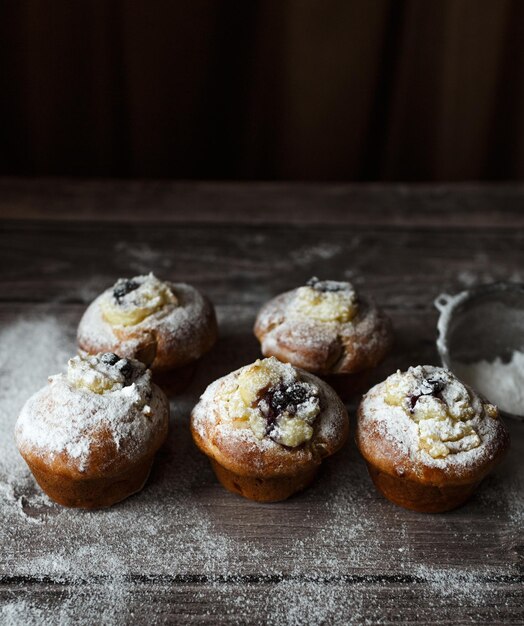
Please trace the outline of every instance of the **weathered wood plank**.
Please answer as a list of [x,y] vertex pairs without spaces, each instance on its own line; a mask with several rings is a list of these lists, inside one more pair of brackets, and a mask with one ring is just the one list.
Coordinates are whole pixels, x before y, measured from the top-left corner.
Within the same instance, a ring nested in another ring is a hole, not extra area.
[[[265,505],[248,502],[225,492],[216,481],[206,461],[193,447],[187,429],[187,414],[204,386],[214,378],[256,356],[258,347],[250,337],[253,306],[218,307],[222,338],[216,350],[204,359],[188,391],[172,402],[173,420],[168,442],[161,454],[147,488],[137,496],[105,512],[78,512],[65,510],[42,497],[18,459],[15,476],[0,476],[8,487],[0,500],[0,536],[9,550],[0,553],[0,571],[7,574],[0,582],[0,597],[11,612],[31,606],[41,618],[54,612],[89,622],[96,606],[118,606],[123,616],[135,615],[141,624],[147,614],[210,624],[219,612],[225,623],[255,622],[262,610],[274,623],[304,614],[342,622],[384,619],[388,623],[426,620],[444,623],[452,618],[497,620],[501,616],[517,622],[522,600],[521,572],[522,544],[520,500],[522,493],[520,457],[524,451],[521,425],[513,425],[514,454],[465,508],[439,517],[416,514],[391,506],[375,492],[352,441],[324,470],[315,485],[302,495],[284,503]],[[376,376],[413,362],[434,361],[433,318],[426,312],[396,312],[392,312],[398,333],[397,349]],[[60,324],[72,351],[75,326],[83,307],[79,305],[5,305],[0,306],[0,326],[5,329],[32,318],[48,329],[51,319]]]
[[[172,401],[171,433],[144,492],[106,511],[86,512],[64,510],[41,495],[12,445],[4,445],[0,462],[0,622],[34,624],[50,621],[70,623],[128,622],[259,623],[262,616],[270,623],[409,623],[524,622],[523,568],[524,429],[512,422],[513,449],[509,457],[467,506],[448,514],[431,516],[409,512],[386,503],[374,490],[352,442],[326,466],[311,489],[287,502],[261,506],[226,493],[217,483],[208,464],[192,445],[186,424],[190,410],[209,381],[259,356],[251,330],[254,317],[263,300],[312,276],[349,278],[379,301],[393,318],[398,341],[392,354],[375,374],[376,381],[395,369],[422,362],[436,362],[434,297],[441,291],[455,291],[474,282],[504,279],[523,280],[524,232],[516,227],[518,187],[506,221],[485,209],[474,230],[464,227],[467,212],[459,194],[445,201],[449,218],[430,228],[429,210],[421,221],[404,223],[388,215],[381,200],[374,218],[358,218],[344,226],[184,224],[171,217],[166,224],[134,223],[136,215],[125,223],[4,221],[0,230],[0,354],[10,353],[0,374],[4,391],[9,382],[13,392],[0,399],[0,436],[8,437],[19,407],[74,350],[75,326],[87,302],[118,276],[153,270],[166,278],[184,279],[206,290],[217,305],[221,330],[219,345],[203,359],[187,392]],[[82,184],[69,187],[72,203],[86,219],[91,214]],[[40,363],[16,349],[20,345],[39,345]],[[229,192],[215,188],[217,206],[226,206]],[[142,192],[122,183],[122,207],[130,194]],[[55,218],[65,214],[65,198],[58,198]],[[303,196],[288,189],[279,202],[289,193],[297,207]],[[54,197],[51,182],[42,199]],[[464,207],[459,217],[452,217],[454,206]]]
[[[100,623],[131,623],[248,624],[348,624],[445,624],[490,623],[523,624],[521,581],[480,581],[473,600],[468,592],[471,580],[459,591],[440,589],[421,579],[407,577],[402,583],[384,578],[380,580],[356,578],[322,583],[290,579],[249,582],[242,580],[210,584],[173,581],[137,581],[106,579],[74,584],[30,581],[0,584],[0,602],[16,598],[10,605],[9,616],[24,624],[61,623],[90,624],[95,623],[89,616],[97,615]],[[422,607],[416,599],[421,597],[427,599]]]
[[479,226],[506,227],[523,227],[524,185],[520,184],[389,184],[330,184],[251,182],[247,183],[99,180],[0,178],[0,217],[17,219],[76,220],[151,222],[185,222],[216,223],[220,222],[306,224],[316,223],[373,224],[381,222],[385,224],[434,226],[444,224],[473,228]]
[[489,228],[471,232],[446,225],[429,229],[417,227],[325,226],[311,228],[287,225],[259,226],[217,225],[211,228],[200,225],[93,224],[5,222],[0,234],[0,301],[44,301],[55,299],[65,302],[87,302],[119,276],[153,271],[166,278],[185,280],[202,288],[218,303],[251,303],[259,305],[273,295],[300,284],[312,275],[350,279],[389,308],[432,308],[432,301],[441,291],[456,290],[471,283],[507,279],[524,281],[524,230],[509,228],[495,231]]

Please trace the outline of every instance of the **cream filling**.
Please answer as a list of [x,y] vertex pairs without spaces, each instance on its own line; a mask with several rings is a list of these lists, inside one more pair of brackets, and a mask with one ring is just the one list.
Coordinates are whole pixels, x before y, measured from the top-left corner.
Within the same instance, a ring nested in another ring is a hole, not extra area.
[[428,366],[418,366],[403,373],[397,372],[386,379],[385,403],[401,407],[409,418],[417,424],[419,448],[434,458],[443,458],[451,454],[474,449],[482,443],[473,423],[473,418],[483,409],[489,417],[496,417],[498,413],[495,406],[487,405],[481,406],[480,400],[473,399],[465,386],[449,370]]
[[334,322],[345,323],[351,321],[355,316],[357,312],[357,298],[354,289],[346,282],[347,288],[337,291],[322,291],[310,286],[306,286],[298,288],[294,297],[290,304],[289,311],[292,315],[314,319],[321,322]]
[[145,371],[144,366],[137,361],[133,361],[126,359],[120,359],[111,353],[107,353],[94,356],[86,355],[85,357],[77,356],[69,359],[66,377],[71,386],[81,389],[86,389],[97,394],[118,390],[130,384],[135,375]]
[[158,279],[151,273],[148,275],[135,277],[131,279],[119,279],[112,289],[107,291],[103,296],[100,302],[103,317],[113,326],[131,326],[139,323],[149,316],[159,311],[166,306],[176,306],[179,302],[167,284]]
[[[296,447],[309,440],[313,435],[313,423],[320,411],[318,388],[311,384],[299,381],[296,371],[291,365],[284,364],[273,357],[256,361],[256,362],[242,369],[234,386],[225,390],[218,399],[227,418],[238,428],[250,428],[255,436],[260,440],[267,436],[278,443],[290,447]],[[276,411],[271,405],[275,391],[280,394],[280,410]],[[300,396],[293,395],[298,389]]]

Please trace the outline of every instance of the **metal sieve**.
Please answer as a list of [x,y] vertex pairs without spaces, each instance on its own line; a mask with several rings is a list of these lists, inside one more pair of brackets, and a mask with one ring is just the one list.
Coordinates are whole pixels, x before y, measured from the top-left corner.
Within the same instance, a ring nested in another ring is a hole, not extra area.
[[[440,294],[433,303],[439,311],[437,346],[443,365],[453,371],[455,363],[472,363],[483,360],[492,361],[498,357],[507,363],[514,351],[524,351],[524,284],[504,282],[498,282],[470,288],[455,295]],[[517,415],[501,410],[504,415],[524,420],[524,415]],[[476,389],[481,393],[490,399],[483,389]]]

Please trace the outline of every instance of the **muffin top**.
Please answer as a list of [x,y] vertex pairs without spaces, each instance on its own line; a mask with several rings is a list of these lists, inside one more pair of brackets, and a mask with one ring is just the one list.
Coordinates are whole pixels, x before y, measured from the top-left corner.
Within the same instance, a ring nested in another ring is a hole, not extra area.
[[80,323],[79,333],[94,341],[98,339],[103,340],[114,337],[114,331],[123,334],[165,328],[174,333],[183,334],[187,331],[188,337],[192,320],[199,318],[206,306],[204,297],[192,286],[182,283],[162,282],[151,273],[131,278],[121,278],[93,301],[86,311]]
[[135,460],[148,453],[150,444],[167,425],[168,406],[163,392],[151,382],[151,374],[141,362],[131,359],[122,359],[113,353],[105,353],[94,356],[76,356],[69,360],[67,372],[50,377],[48,385],[29,398],[22,409],[16,424],[15,435],[20,450],[51,464],[55,458],[60,457],[63,463],[81,473],[86,471],[103,470],[115,464],[117,456]]
[[485,401],[470,388],[465,385],[448,369],[427,365],[408,368],[406,372],[398,371],[373,388],[364,396],[359,409],[359,419],[357,440],[366,460],[380,464],[393,464],[400,475],[412,469],[420,475],[424,467],[450,471],[457,476],[464,475],[491,462],[501,446],[507,445],[507,435],[499,416],[497,407]]
[[313,277],[305,285],[277,296],[264,305],[258,314],[254,331],[261,343],[263,355],[273,356],[307,370],[318,374],[341,373],[352,373],[373,367],[382,360],[389,349],[392,341],[391,325],[388,318],[370,301],[358,294],[351,283],[331,280],[323,280]]
[[132,326],[138,324],[151,315],[161,312],[165,315],[179,305],[179,301],[168,283],[159,280],[154,274],[137,276],[129,279],[125,278],[118,279],[116,283],[102,295],[99,303],[103,318],[113,326]]
[[347,434],[347,412],[333,390],[319,379],[312,375],[271,357],[243,367],[216,381],[209,386],[192,412],[192,427],[205,447],[215,448],[215,452],[244,459],[249,463],[264,463],[263,456],[274,458],[275,463],[291,456],[305,460],[317,455],[331,454],[343,444]]
[[328,280],[320,281],[317,277],[312,277],[305,286],[297,288],[289,304],[288,311],[290,316],[299,318],[312,319],[321,322],[331,322],[346,323],[351,321],[356,315],[358,308],[358,303],[356,291],[350,283]]
[[213,307],[206,297],[191,285],[161,281],[151,273],[147,275],[118,279],[116,283],[100,295],[89,305],[80,322],[77,335],[80,348],[91,353],[113,350],[122,356],[142,358],[150,363],[141,352],[145,345],[155,345],[156,352],[151,355],[155,360],[152,364],[153,368],[166,365],[173,367],[185,364],[198,358],[212,346],[216,339],[216,321]]

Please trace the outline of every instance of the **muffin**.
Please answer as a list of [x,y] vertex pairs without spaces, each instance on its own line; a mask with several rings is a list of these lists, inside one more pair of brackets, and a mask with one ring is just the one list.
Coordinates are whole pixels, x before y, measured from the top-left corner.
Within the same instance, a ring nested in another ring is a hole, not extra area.
[[374,303],[357,293],[351,283],[328,280],[321,281],[314,277],[308,281],[306,285],[279,295],[264,305],[257,316],[254,332],[260,342],[262,354],[267,357],[272,356],[323,377],[339,391],[349,395],[360,390],[367,380],[369,371],[378,365],[390,349],[392,342],[392,328],[389,319]]
[[33,395],[23,406],[15,427],[15,436],[19,450],[40,486],[49,497],[64,506],[86,508],[107,507],[141,490],[148,477],[155,454],[168,436],[169,404],[162,390],[151,382],[151,372],[139,361],[119,357],[113,353],[104,353],[96,356],[76,357],[69,360],[66,374],[51,375],[48,385]]
[[275,358],[268,358],[244,367],[212,383],[206,390],[191,414],[191,429],[194,441],[201,451],[208,456],[218,479],[226,489],[250,499],[263,502],[283,500],[308,486],[314,478],[323,460],[341,448],[348,436],[348,417],[345,407],[334,391],[325,383],[309,373],[279,361]]
[[411,367],[404,373],[399,371],[371,389],[363,398],[358,410],[356,441],[375,485],[386,498],[401,506],[423,512],[440,512],[456,508],[469,498],[486,475],[501,461],[509,446],[509,436],[496,407],[488,403],[473,390],[461,382],[447,369],[427,365]]
[[213,306],[207,298],[192,286],[182,283],[162,282],[151,273],[127,279],[121,278],[92,302],[81,319],[77,334],[79,348],[86,353],[114,352],[124,357],[137,359],[151,367],[157,381],[163,384],[168,380],[179,381],[178,388],[183,388],[189,379],[196,361],[213,346],[217,339],[217,324]]

